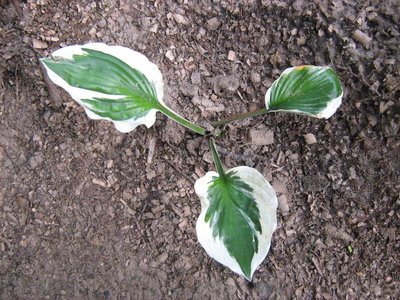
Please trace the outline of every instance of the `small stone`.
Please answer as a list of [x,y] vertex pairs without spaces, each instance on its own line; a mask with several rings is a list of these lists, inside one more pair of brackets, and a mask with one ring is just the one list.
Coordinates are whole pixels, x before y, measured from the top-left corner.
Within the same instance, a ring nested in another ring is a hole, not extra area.
[[274,133],[272,130],[264,129],[256,130],[258,129],[250,129],[249,135],[250,137],[250,143],[254,145],[269,145],[274,143]]
[[32,169],[34,169],[41,165],[43,162],[43,157],[39,154],[37,155],[32,156],[29,160],[29,164]]
[[236,285],[236,284],[233,278],[229,277],[225,282],[226,285],[229,286],[235,287]]
[[365,46],[369,46],[367,45],[373,40],[368,35],[361,31],[361,30],[358,29],[353,32],[353,38]]
[[157,259],[159,263],[165,263],[167,261],[168,257],[168,253],[167,252],[163,252],[165,253],[160,254]]
[[90,32],[88,32],[91,37],[95,37],[96,35],[96,29],[97,28],[93,27],[88,31]]
[[107,165],[105,166],[109,169],[113,167],[114,161],[113,160],[109,160],[108,162],[107,160]]
[[188,223],[187,219],[183,219],[183,221],[178,224],[178,227],[183,231],[187,225]]
[[191,81],[193,85],[201,85],[201,74],[199,72],[196,72],[192,73],[191,77]]
[[211,164],[213,163],[213,157],[211,152],[207,151],[208,152],[205,152],[203,156],[203,160],[208,163]]
[[105,19],[102,19],[98,22],[98,26],[102,28],[106,27],[107,25],[107,23]]
[[189,23],[188,19],[185,17],[179,14],[174,14],[173,17],[176,22],[183,25],[188,25]]
[[349,170],[349,177],[352,179],[357,179],[357,175],[354,167],[350,167]]
[[34,49],[47,49],[48,47],[47,43],[43,41],[41,41],[37,39],[33,38],[32,41],[32,45]]
[[309,144],[309,145],[317,143],[317,141],[315,135],[311,134],[313,133],[309,133],[303,136],[307,144]]
[[251,102],[248,107],[249,112],[255,112],[260,109],[259,104],[257,103]]
[[40,135],[39,135],[35,133],[33,136],[32,140],[35,142],[39,142],[41,139]]
[[288,199],[286,195],[281,195],[278,197],[278,201],[279,209],[281,210],[283,215],[285,215],[289,212],[289,208]]
[[24,198],[19,196],[18,198],[17,196],[17,200],[16,198],[18,204],[21,209],[28,209],[29,207],[29,205],[28,200],[27,200]]
[[67,149],[68,145],[68,144],[64,142],[65,143],[61,143],[59,146],[59,147],[61,151],[65,151]]
[[215,17],[210,19],[207,21],[207,28],[213,31],[218,29],[220,25],[220,24],[219,20]]
[[261,78],[260,74],[256,72],[252,72],[251,74],[251,78],[250,78],[252,83],[255,84],[259,84],[261,82]]
[[237,60],[236,59],[236,53],[234,51],[230,50],[228,53],[228,60],[233,61]]
[[300,37],[296,39],[296,43],[298,46],[302,46],[306,44],[307,42],[306,38],[303,36]]
[[381,101],[379,104],[379,113],[382,114],[389,108],[394,105],[394,102],[390,100],[391,101]]
[[280,52],[279,51],[278,49],[275,53],[276,54],[271,55],[270,60],[270,61],[274,66],[279,64],[283,62],[283,58]]
[[147,171],[146,176],[148,180],[150,180],[157,176],[156,172],[153,170],[147,170],[149,171],[145,170]]
[[165,55],[170,61],[174,61],[175,59],[175,57],[172,51],[170,50],[168,50]]

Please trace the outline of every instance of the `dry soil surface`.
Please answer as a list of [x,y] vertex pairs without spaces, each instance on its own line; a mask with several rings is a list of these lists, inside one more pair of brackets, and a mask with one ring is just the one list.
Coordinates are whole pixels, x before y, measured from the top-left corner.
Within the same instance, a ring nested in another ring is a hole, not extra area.
[[[400,278],[399,119],[400,78],[399,61],[399,0],[276,1],[180,0],[176,1],[0,0],[0,299],[396,299],[399,295]],[[279,196],[278,228],[274,235],[270,252],[250,283],[210,259],[196,241],[195,222],[201,208],[192,183],[207,171],[214,169],[206,140],[159,115],[155,126],[148,130],[142,126],[128,134],[119,133],[108,121],[91,121],[66,93],[46,80],[37,60],[66,45],[80,44],[95,41],[126,46],[143,53],[161,68],[165,82],[165,103],[192,121],[203,124],[262,107],[265,91],[286,67],[305,64],[328,65],[337,71],[344,85],[344,101],[338,112],[327,121],[277,112],[228,124],[217,143],[227,168],[244,165],[256,168],[273,184]]]

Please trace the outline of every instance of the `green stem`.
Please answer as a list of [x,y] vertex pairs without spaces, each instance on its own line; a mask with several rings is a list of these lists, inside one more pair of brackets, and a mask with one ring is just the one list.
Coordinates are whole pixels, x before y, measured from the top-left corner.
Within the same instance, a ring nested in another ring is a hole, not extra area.
[[269,111],[265,108],[254,112],[245,113],[243,114],[237,115],[230,117],[218,122],[212,123],[212,126],[215,127],[231,122],[241,119],[249,117],[257,116],[263,114],[267,113]]
[[218,173],[221,179],[225,177],[225,172],[219,156],[218,152],[216,148],[214,136],[209,139],[209,143],[210,147],[213,157],[214,162],[218,172]]
[[196,125],[181,117],[172,111],[161,105],[158,108],[160,111],[172,119],[184,126],[194,131],[199,134],[204,135],[206,135],[207,131],[203,128]]

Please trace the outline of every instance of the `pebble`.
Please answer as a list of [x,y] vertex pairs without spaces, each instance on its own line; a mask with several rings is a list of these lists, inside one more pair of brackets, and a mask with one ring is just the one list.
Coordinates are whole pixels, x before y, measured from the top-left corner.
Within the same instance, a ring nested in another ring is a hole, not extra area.
[[189,23],[188,19],[185,17],[179,14],[174,14],[173,17],[176,22],[183,25],[188,25]]
[[236,53],[234,51],[230,50],[228,53],[228,60],[233,61],[237,60],[236,59]]
[[349,177],[352,179],[357,179],[357,175],[354,167],[350,167],[349,170]]
[[249,135],[250,139],[250,143],[254,145],[270,145],[274,143],[274,133],[272,130],[266,129],[262,129],[258,130],[253,128],[254,129],[250,129]]
[[379,104],[379,113],[382,114],[389,108],[394,105],[394,102],[390,100],[388,101],[381,101]]
[[157,259],[159,263],[165,263],[167,261],[168,257],[168,253],[167,252],[163,252],[165,253],[160,254]]
[[311,133],[309,133],[303,136],[305,140],[306,143],[310,145],[313,144],[317,143],[317,141],[315,135]]
[[218,29],[220,25],[220,24],[219,20],[215,17],[210,19],[207,21],[207,28],[213,31]]
[[285,215],[289,212],[289,208],[288,199],[286,195],[281,195],[278,197],[278,201],[279,209],[281,210],[283,215]]
[[252,83],[255,84],[259,84],[261,81],[261,76],[260,74],[256,72],[252,72],[251,74],[251,78],[250,78]]
[[199,72],[195,72],[191,74],[191,81],[193,85],[201,85],[201,74]]
[[43,41],[41,41],[37,39],[33,38],[32,41],[32,45],[34,49],[47,49],[48,47],[47,43]]
[[104,19],[102,19],[98,22],[98,26],[102,28],[106,27],[107,25],[107,21]]
[[175,57],[172,51],[170,50],[168,50],[165,54],[165,55],[170,61],[174,61],[175,59]]
[[43,162],[43,157],[39,154],[37,155],[32,156],[29,160],[29,164],[32,169],[34,169],[41,165]]

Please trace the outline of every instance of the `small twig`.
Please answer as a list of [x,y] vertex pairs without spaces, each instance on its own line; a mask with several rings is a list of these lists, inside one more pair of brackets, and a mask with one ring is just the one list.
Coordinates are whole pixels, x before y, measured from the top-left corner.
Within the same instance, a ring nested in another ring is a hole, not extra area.
[[151,165],[154,156],[156,144],[156,137],[151,135],[148,140],[148,147],[147,164],[150,165]]
[[119,199],[120,201],[124,206],[127,210],[127,211],[130,215],[135,216],[135,211],[129,207],[129,206],[123,199]]

